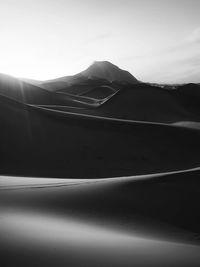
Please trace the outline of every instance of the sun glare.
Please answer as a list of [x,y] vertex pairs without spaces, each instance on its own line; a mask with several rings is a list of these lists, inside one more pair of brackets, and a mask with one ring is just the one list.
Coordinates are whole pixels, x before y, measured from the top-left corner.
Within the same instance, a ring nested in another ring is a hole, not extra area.
[[0,52],[0,73],[8,74],[16,77],[20,77],[33,79],[40,80],[46,80],[68,75],[73,75],[81,71],[88,66],[91,62],[91,60],[86,58],[86,59],[75,60],[71,59],[68,50],[70,50],[71,54],[75,54],[77,50],[74,50],[67,48],[65,53],[69,60],[65,60],[57,58],[57,51],[52,46],[51,50],[48,46],[45,52],[44,46],[40,47],[32,40],[30,42],[25,40],[20,36],[13,46],[13,39],[7,39],[7,43],[4,44],[4,48]]

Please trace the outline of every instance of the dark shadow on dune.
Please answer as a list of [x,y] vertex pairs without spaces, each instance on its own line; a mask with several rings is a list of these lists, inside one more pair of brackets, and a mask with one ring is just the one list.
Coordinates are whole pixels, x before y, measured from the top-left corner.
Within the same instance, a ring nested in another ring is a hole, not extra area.
[[131,124],[127,123],[81,118],[74,116],[63,117],[46,113],[23,106],[10,100],[1,99],[0,114],[1,128],[5,130],[0,132],[1,146],[1,161],[0,165],[2,174],[43,177],[80,177],[78,178],[106,177],[150,173],[188,168],[198,166],[199,162],[200,135],[199,131],[197,131],[176,127],[140,124],[135,123]]

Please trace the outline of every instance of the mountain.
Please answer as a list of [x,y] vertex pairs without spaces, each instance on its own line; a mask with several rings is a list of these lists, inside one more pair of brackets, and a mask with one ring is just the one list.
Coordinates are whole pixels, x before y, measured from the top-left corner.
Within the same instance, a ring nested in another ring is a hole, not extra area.
[[133,84],[138,83],[137,79],[131,74],[127,71],[121,69],[115,65],[107,61],[96,61],[84,71],[81,74],[86,77],[91,79],[94,78],[101,78],[107,80],[111,82],[115,81],[129,83]]
[[115,65],[107,61],[95,61],[94,63],[85,70],[73,76],[67,76],[56,79],[46,81],[42,83],[40,83],[40,86],[42,86],[47,89],[51,91],[57,91],[73,85],[76,85],[84,83],[88,81],[89,80],[99,80],[99,79],[105,82],[116,82],[133,84],[137,84],[138,80],[131,74],[127,71],[121,69]]
[[87,78],[82,75],[80,74],[82,73],[71,76],[66,76],[50,80],[44,81],[39,85],[46,89],[50,91],[57,91],[65,88],[69,86],[79,84],[85,81],[87,81]]
[[36,80],[27,78],[21,78],[19,79],[25,82],[33,85],[40,86],[41,83],[43,83],[43,81]]

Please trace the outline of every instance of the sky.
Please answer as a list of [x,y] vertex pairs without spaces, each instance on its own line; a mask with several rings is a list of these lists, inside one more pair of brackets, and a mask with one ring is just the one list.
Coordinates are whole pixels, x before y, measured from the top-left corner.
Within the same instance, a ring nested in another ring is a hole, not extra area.
[[141,81],[149,82],[172,83],[200,82],[200,0],[194,0],[0,0],[0,73],[5,73],[15,76],[43,80],[75,74],[85,69],[96,60],[107,60],[130,72]]

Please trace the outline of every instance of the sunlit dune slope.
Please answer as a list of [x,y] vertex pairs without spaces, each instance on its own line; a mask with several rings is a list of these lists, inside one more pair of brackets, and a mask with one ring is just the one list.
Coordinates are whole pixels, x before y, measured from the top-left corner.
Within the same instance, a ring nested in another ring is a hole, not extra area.
[[[198,267],[200,258],[198,205],[199,201],[199,171],[188,172],[154,178],[137,180],[129,178],[89,182],[73,185],[67,181],[59,187],[54,180],[55,186],[49,187],[50,179],[46,179],[47,185],[41,185],[38,177],[38,187],[32,187],[27,178],[21,179],[30,186],[11,190],[1,190],[1,198],[0,207],[1,213],[0,236],[0,253],[2,266],[15,267],[36,266],[40,267],[45,266],[70,266],[74,267],[81,266],[89,266],[93,267],[110,266],[127,267],[131,266],[154,267],[166,266],[171,267]],[[16,183],[15,178],[7,177]]]
[[46,104],[58,102],[51,93],[43,89],[15,78],[7,75],[1,74],[0,77],[0,95],[10,98],[14,100],[22,103],[41,104]]

